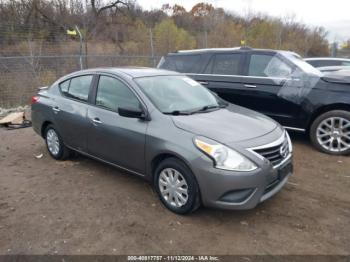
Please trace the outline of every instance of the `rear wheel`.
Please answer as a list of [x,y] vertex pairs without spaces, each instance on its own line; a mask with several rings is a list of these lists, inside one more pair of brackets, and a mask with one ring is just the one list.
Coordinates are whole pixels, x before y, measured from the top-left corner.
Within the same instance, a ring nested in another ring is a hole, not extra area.
[[197,183],[195,178],[190,169],[181,161],[175,158],[168,158],[161,162],[158,166],[155,171],[154,186],[159,197],[162,203],[170,210],[175,213],[180,214],[185,214],[190,213],[196,210],[200,205],[199,191]]
[[62,139],[59,134],[53,126],[54,125],[50,125],[46,127],[45,132],[45,139],[47,147],[49,153],[54,159],[59,160],[64,160],[68,158],[70,154],[70,150],[65,146]]
[[316,118],[312,124],[310,130],[310,136],[311,140],[315,147],[321,151],[329,154],[338,155],[345,155],[350,153],[350,112],[341,110],[333,110],[325,113]]

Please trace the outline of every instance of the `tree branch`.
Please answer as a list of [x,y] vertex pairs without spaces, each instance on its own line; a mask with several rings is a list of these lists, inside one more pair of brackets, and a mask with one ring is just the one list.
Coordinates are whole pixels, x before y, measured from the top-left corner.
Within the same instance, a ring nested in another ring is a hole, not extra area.
[[121,5],[126,7],[129,8],[128,2],[121,0],[114,1],[109,4],[99,8],[96,7],[96,2],[95,0],[91,0],[91,6],[94,13],[96,17],[100,15],[104,10],[110,9],[115,7],[116,8],[120,11],[119,6]]

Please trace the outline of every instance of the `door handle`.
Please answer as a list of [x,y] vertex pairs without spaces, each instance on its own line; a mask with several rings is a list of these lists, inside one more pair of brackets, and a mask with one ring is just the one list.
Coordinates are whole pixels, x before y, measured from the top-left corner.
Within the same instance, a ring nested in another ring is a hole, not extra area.
[[95,124],[102,124],[102,122],[99,118],[95,118],[91,120],[93,121],[92,122]]
[[250,88],[256,88],[257,86],[256,85],[244,84],[245,87]]
[[202,85],[208,85],[208,82],[206,81],[198,81],[198,83],[200,83]]
[[57,113],[61,111],[58,106],[54,106],[56,107],[52,107],[52,110],[55,112],[53,113]]

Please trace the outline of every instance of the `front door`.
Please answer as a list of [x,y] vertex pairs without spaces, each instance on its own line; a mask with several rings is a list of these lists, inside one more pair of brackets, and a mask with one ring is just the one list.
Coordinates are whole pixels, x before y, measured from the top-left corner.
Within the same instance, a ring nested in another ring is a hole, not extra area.
[[295,102],[292,96],[283,96],[283,94],[290,93],[291,95],[298,94],[298,89],[302,87],[291,82],[296,80],[291,79],[294,68],[292,65],[274,53],[268,52],[253,52],[248,56],[246,70],[244,78],[244,84],[242,84],[243,91],[241,92],[245,94],[245,102],[244,106],[267,115],[273,118],[282,124],[288,126],[294,126],[299,113],[300,113],[300,105]]
[[89,154],[111,163],[138,173],[144,173],[145,167],[145,140],[146,130],[148,122],[140,119],[130,118],[120,116],[117,112],[119,107],[134,109],[140,109],[141,105],[139,100],[135,94],[126,83],[121,80],[111,76],[101,75],[98,80],[95,101],[94,105],[89,106],[88,111],[88,118],[90,122],[90,126],[88,136],[88,150]]

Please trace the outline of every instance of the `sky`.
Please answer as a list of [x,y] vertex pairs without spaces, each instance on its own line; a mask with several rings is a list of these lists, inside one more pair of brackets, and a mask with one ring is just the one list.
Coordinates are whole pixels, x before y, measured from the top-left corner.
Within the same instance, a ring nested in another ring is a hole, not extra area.
[[169,3],[170,5],[177,4],[182,5],[188,12],[197,2],[205,2],[210,3],[215,7],[221,7],[228,11],[234,12],[240,15],[244,15],[250,12],[259,12],[277,17],[294,16],[295,20],[306,24],[310,26],[323,26],[328,32],[328,40],[331,42],[342,42],[350,38],[350,0],[137,0],[137,2],[142,8],[147,10],[159,8],[164,4]]

